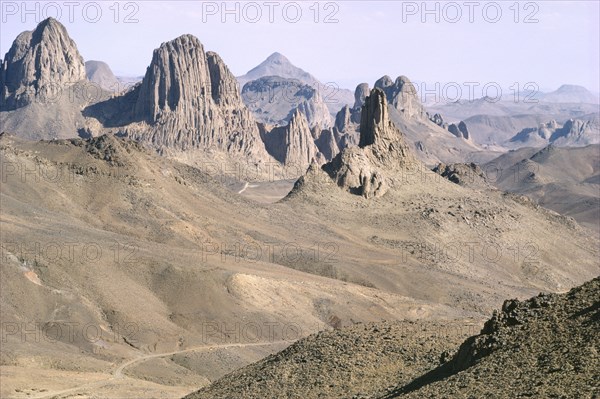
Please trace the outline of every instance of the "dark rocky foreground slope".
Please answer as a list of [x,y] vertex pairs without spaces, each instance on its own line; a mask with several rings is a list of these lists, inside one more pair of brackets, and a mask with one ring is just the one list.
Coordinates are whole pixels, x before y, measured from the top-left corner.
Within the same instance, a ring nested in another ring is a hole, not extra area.
[[491,319],[486,322],[480,334],[469,338],[458,348],[457,342],[473,327],[467,322],[435,323],[403,322],[367,324],[316,334],[300,341],[281,352],[228,375],[201,391],[188,395],[186,399],[265,398],[366,398],[388,399],[401,397],[414,398],[511,398],[527,397],[544,398],[598,398],[600,385],[600,356],[598,352],[600,341],[600,278],[596,278],[564,294],[542,294],[525,301],[507,300],[500,311],[495,311]]

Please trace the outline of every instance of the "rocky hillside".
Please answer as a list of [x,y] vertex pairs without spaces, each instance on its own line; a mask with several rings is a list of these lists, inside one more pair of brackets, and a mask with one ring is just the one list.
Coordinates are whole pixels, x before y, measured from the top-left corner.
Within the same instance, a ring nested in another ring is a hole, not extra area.
[[598,232],[600,228],[598,221],[600,217],[600,199],[598,195],[600,188],[600,160],[598,156],[600,149],[600,145],[596,144],[583,147],[559,147],[550,145],[541,149],[531,148],[522,148],[505,154],[483,166],[495,186],[504,191],[526,195],[540,205],[576,219],[579,223]]
[[302,399],[324,398],[331,399],[366,398],[367,394],[378,393],[385,394],[393,390],[392,384],[400,381],[409,382],[439,365],[440,355],[457,347],[468,335],[481,328],[471,320],[441,322],[420,322],[401,321],[358,324],[340,329],[320,332],[299,341],[282,351],[251,365],[236,371],[218,380],[208,387],[187,396],[186,399],[260,399],[268,397],[275,399],[285,398]]
[[456,343],[476,327],[467,321],[442,323],[422,322],[404,322],[365,324],[317,334],[301,340],[285,350],[226,376],[206,388],[185,397],[189,399],[260,398],[369,398],[373,399],[410,398],[471,398],[560,397],[595,398],[599,388],[600,356],[597,349],[600,344],[600,279],[597,278],[564,294],[541,294],[526,301],[508,300],[485,324],[480,334],[470,337],[460,346]]
[[495,397],[499,398],[532,397],[557,398],[561,397],[596,398],[600,389],[600,357],[598,350],[600,343],[600,279],[597,278],[564,294],[541,294],[526,301],[507,300],[485,325],[480,334],[465,341],[451,361],[426,374],[412,383],[399,388],[395,393],[380,398],[406,397],[415,398],[464,397]]

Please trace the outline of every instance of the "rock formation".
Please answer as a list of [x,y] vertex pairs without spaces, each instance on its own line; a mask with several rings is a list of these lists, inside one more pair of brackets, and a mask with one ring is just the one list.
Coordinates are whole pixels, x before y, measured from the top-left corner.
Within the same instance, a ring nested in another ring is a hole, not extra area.
[[437,173],[441,176],[456,184],[473,188],[490,188],[491,186],[488,182],[485,174],[479,165],[472,163],[467,164],[465,163],[456,163],[447,165],[440,162],[433,170],[433,172]]
[[[455,162],[461,159],[461,156],[449,155],[448,146],[452,145],[453,151],[458,148],[468,151],[474,150],[468,129],[464,123],[453,126],[451,133],[456,137],[460,137],[470,141],[470,143],[458,143],[449,135],[445,134],[441,129],[448,131],[449,127],[440,114],[430,116],[425,110],[417,94],[416,89],[407,77],[401,76],[394,81],[387,74],[376,81],[374,86],[384,92],[390,111],[390,119],[403,130],[409,141],[413,142],[422,160],[432,164],[443,160],[447,162]],[[345,107],[337,114],[333,131],[340,149],[358,144],[360,123],[361,108],[364,104],[365,93],[368,93],[368,84],[362,83],[355,89],[355,103],[353,108]],[[425,146],[430,147],[433,151],[424,151]]]
[[287,126],[277,127],[268,132],[263,133],[262,138],[269,153],[278,161],[287,166],[292,166],[298,168],[300,173],[304,173],[313,160],[318,159],[320,154],[315,142],[306,118],[302,112],[296,110]]
[[332,130],[338,146],[341,149],[352,146],[358,145],[360,135],[358,130],[360,119],[361,108],[350,108],[349,106],[345,106],[337,113],[334,126]]
[[430,117],[429,116],[429,120],[439,126],[445,129],[449,128],[448,127],[448,124],[444,122],[442,115],[438,113],[437,113]]
[[536,127],[523,129],[513,137],[508,140],[508,143],[519,146],[524,146],[541,147],[550,144],[563,147],[580,147],[600,143],[600,123],[597,114],[592,114],[587,120],[581,119],[569,119],[562,126],[553,120],[541,124]]
[[375,87],[381,89],[385,94],[388,102],[396,108],[401,114],[407,118],[423,119],[427,119],[427,114],[419,99],[416,89],[407,77],[403,76],[399,76],[394,83],[389,76],[385,75],[375,83]]
[[381,196],[385,194],[389,188],[396,185],[396,178],[401,170],[411,168],[417,164],[407,145],[401,132],[397,129],[389,118],[389,114],[385,92],[378,88],[372,90],[370,94],[365,100],[365,104],[362,109],[360,127],[360,138],[358,147],[346,148],[329,163],[322,167],[338,185],[349,192],[369,198]]
[[352,108],[358,109],[362,107],[364,105],[366,97],[369,95],[369,91],[370,91],[368,83],[360,83],[356,88],[354,96],[355,96],[355,100],[354,107]]
[[4,59],[0,72],[0,104],[3,110],[9,110],[23,107],[44,96],[55,96],[75,83],[86,79],[84,62],[74,42],[69,36],[65,27],[59,22],[52,18],[48,18],[40,23],[34,31],[26,31],[18,35]]
[[550,142],[558,146],[585,146],[591,144],[596,144],[600,143],[600,124],[597,117],[586,121],[577,119],[570,119],[566,121],[562,128],[555,130],[549,138]]
[[108,125],[119,127],[121,134],[142,142],[149,143],[160,151],[184,151],[194,149],[224,153],[231,157],[237,157],[256,162],[270,159],[264,147],[256,122],[241,100],[236,80],[219,56],[211,52],[205,53],[203,46],[197,38],[191,35],[184,35],[164,44],[154,51],[153,58],[140,85],[125,95],[109,102],[121,104],[132,104],[128,112],[129,120],[116,116],[105,121]]
[[464,121],[462,121],[457,124],[450,124],[448,127],[448,131],[454,135],[455,136],[467,140],[471,139],[469,134],[468,129]]

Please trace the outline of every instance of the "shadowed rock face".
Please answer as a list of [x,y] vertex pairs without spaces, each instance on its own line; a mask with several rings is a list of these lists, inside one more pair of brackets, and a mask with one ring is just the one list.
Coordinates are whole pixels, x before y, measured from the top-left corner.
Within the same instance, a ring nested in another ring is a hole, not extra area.
[[266,148],[272,156],[284,165],[298,167],[301,174],[306,170],[313,160],[318,158],[319,151],[315,143],[308,123],[303,113],[296,109],[289,124],[286,126],[275,128],[271,131],[263,134],[263,138]]
[[469,140],[470,138],[469,132],[467,127],[464,121],[462,121],[457,124],[450,124],[448,127],[448,131],[454,135],[455,136],[460,138],[464,138],[465,140]]
[[331,129],[326,129],[321,131],[321,133],[315,141],[315,144],[326,160],[330,160],[334,157],[339,153],[339,149],[336,142],[335,137]]
[[85,66],[74,41],[70,38],[64,26],[53,18],[48,18],[40,23],[35,30],[22,32],[15,40],[9,51],[5,56],[0,73],[0,102],[3,110],[10,110],[25,106],[33,102],[37,97],[51,94],[59,90],[64,90],[66,86],[86,79]]

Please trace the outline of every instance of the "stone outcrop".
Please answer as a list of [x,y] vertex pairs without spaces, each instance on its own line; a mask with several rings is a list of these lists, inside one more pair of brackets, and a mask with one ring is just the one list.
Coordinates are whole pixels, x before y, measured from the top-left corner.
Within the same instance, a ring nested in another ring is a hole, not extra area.
[[[400,76],[394,81],[387,74],[376,81],[374,87],[380,89],[385,95],[387,103],[397,111],[391,118],[399,121],[407,126],[417,126],[422,132],[422,126],[432,123],[444,129],[448,129],[448,124],[444,122],[441,114],[436,114],[432,117],[427,113],[421,103],[414,86],[406,76]],[[340,149],[355,145],[358,145],[359,137],[361,109],[365,102],[365,98],[369,93],[369,84],[361,83],[356,87],[354,108],[347,107],[343,108],[337,113],[333,131]],[[419,138],[419,135],[412,134],[412,139]],[[407,129],[407,133],[411,133],[411,129]]]
[[588,120],[576,119],[570,119],[565,122],[563,126],[553,120],[543,123],[536,127],[523,129],[507,142],[514,143],[520,146],[545,146],[549,144],[565,147],[582,147],[587,145],[600,143],[600,123],[597,114],[591,116]]
[[406,76],[400,76],[394,81],[386,74],[375,83],[375,88],[379,88],[385,93],[388,103],[394,106],[404,117],[409,118],[422,120],[427,119],[427,114],[419,99],[416,88],[414,86]]
[[140,85],[120,99],[116,98],[113,102],[123,104],[133,103],[129,113],[130,120],[119,120],[111,126],[121,126],[121,133],[133,139],[150,144],[161,151],[183,151],[197,149],[212,152],[217,151],[232,157],[252,161],[262,161],[271,159],[264,146],[256,122],[241,100],[236,80],[223,61],[216,53],[210,52],[205,53],[203,46],[197,38],[191,35],[184,35],[164,44],[154,51],[152,60]]
[[463,186],[474,188],[490,188],[491,186],[487,180],[485,173],[480,166],[473,163],[461,163],[447,164],[441,163],[432,169],[432,171],[454,183]]
[[356,87],[355,94],[354,93],[355,98],[354,109],[359,108],[363,106],[365,102],[366,97],[369,95],[369,87],[368,83],[361,83]]
[[558,146],[583,146],[600,143],[600,124],[597,117],[589,120],[570,119],[565,122],[562,128],[555,130],[550,137],[550,142]]
[[438,113],[437,113],[432,116],[429,117],[429,120],[439,126],[445,129],[448,129],[448,124],[444,122],[442,115]]
[[462,121],[457,124],[450,124],[448,127],[448,131],[455,136],[467,140],[471,139],[469,134],[468,129],[464,121]]
[[320,158],[320,154],[305,116],[302,112],[296,110],[287,126],[277,127],[268,132],[263,133],[262,138],[269,153],[278,161],[285,165],[298,168],[300,173],[304,173],[312,161]]
[[40,23],[33,31],[26,31],[18,35],[5,57],[0,70],[0,104],[3,110],[9,110],[19,108],[30,104],[37,98],[48,96],[56,97],[58,91],[63,91],[74,84],[85,80],[86,76],[84,63],[75,43],[69,36],[65,27],[59,22],[52,18],[48,18]]
[[346,148],[329,163],[323,166],[323,170],[342,188],[351,193],[368,198],[382,196],[392,187],[397,185],[397,178],[401,170],[409,169],[417,165],[416,161],[402,135],[390,119],[385,92],[378,88],[372,90],[370,94],[365,100],[361,115],[359,146]]

